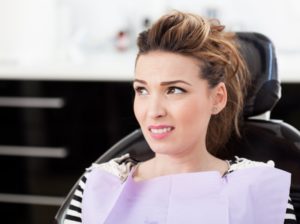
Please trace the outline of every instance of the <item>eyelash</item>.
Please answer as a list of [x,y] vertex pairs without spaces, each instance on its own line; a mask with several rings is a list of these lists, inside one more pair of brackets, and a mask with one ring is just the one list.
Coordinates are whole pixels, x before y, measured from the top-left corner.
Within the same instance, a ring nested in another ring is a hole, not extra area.
[[[170,86],[169,88],[168,86],[167,93],[168,94],[180,94],[188,92],[184,89],[179,87],[174,86]],[[140,86],[134,88],[135,92],[139,95],[147,95],[142,93],[142,91],[146,90],[144,91],[147,91],[145,87],[138,87]],[[180,91],[180,93],[176,93],[173,91],[178,90]]]
[[137,94],[140,95],[146,95],[141,93],[143,92],[141,91],[145,90],[146,92],[146,88],[142,87],[135,87],[134,89]]
[[179,94],[185,93],[188,92],[184,89],[179,87],[174,86],[170,86],[172,87],[169,87],[167,93],[170,94],[172,93],[169,91],[176,90],[177,89],[181,91],[181,93],[176,93]]

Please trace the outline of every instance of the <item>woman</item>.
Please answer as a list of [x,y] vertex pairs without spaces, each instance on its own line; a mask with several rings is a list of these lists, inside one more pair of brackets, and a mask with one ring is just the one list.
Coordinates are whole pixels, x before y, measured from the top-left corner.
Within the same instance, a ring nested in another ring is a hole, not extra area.
[[207,21],[201,17],[190,13],[174,12],[161,17],[149,30],[142,32],[138,38],[139,52],[136,59],[135,74],[133,85],[135,91],[134,112],[146,140],[155,154],[154,158],[141,163],[136,163],[127,155],[104,164],[92,166],[80,182],[67,214],[65,223],[173,223],[228,223],[232,224],[247,223],[263,224],[268,223],[296,223],[292,205],[289,200],[290,175],[284,171],[274,168],[272,162],[264,163],[237,158],[236,161],[225,161],[214,156],[219,148],[226,143],[233,132],[239,135],[239,119],[243,106],[244,90],[248,82],[247,68],[234,42],[234,35],[222,31],[224,27],[213,21]]

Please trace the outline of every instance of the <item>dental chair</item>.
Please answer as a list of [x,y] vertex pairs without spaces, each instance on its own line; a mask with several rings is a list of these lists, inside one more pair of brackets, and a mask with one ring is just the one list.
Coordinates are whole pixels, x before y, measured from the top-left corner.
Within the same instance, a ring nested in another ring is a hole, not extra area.
[[[292,173],[291,197],[294,206],[297,219],[299,223],[300,217],[300,132],[296,129],[283,121],[270,119],[271,112],[281,96],[281,88],[277,72],[277,62],[274,47],[272,43],[268,38],[261,34],[255,33],[248,33],[238,32],[237,35],[241,51],[248,65],[252,78],[252,84],[247,92],[248,92],[243,113],[244,119],[241,126],[241,139],[233,135],[218,155],[220,158],[229,159],[233,159],[234,156],[243,157],[253,160],[266,162],[269,160],[273,160],[278,168],[285,170]],[[130,152],[131,157],[138,161],[143,161],[149,159],[154,156],[143,136],[141,130],[136,130],[118,142],[99,158],[94,163],[101,163]],[[55,219],[55,224],[62,224],[65,217],[65,214],[75,190],[76,183],[57,212]]]

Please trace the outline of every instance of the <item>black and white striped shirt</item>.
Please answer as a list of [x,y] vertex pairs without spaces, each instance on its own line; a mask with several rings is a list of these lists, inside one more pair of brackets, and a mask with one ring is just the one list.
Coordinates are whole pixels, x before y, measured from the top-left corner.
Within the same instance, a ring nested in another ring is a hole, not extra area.
[[[82,223],[81,216],[82,218],[82,199],[85,186],[87,180],[91,170],[95,167],[100,168],[110,173],[119,177],[123,182],[127,177],[130,171],[137,163],[133,160],[127,154],[123,156],[112,160],[106,163],[100,164],[93,164],[93,166],[87,169],[87,171],[84,175],[80,180],[77,186],[73,196],[71,200],[70,205],[66,213],[65,219],[63,223],[66,224],[77,224]],[[224,175],[235,171],[236,170],[252,167],[265,166],[274,166],[274,164],[271,160],[267,163],[251,161],[251,160],[236,157],[235,161],[229,161],[230,167],[228,171]],[[289,198],[287,206],[284,224],[297,224],[296,218],[293,205],[291,199]]]

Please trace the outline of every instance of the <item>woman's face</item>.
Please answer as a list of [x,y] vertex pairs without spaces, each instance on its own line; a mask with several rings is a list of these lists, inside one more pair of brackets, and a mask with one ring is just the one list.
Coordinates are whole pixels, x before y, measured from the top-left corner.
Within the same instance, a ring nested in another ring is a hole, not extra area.
[[226,91],[223,83],[216,88],[209,88],[207,81],[200,78],[199,74],[200,70],[199,64],[196,59],[178,54],[159,51],[153,51],[139,57],[136,64],[134,86],[135,91],[134,112],[146,139],[152,150],[156,153],[171,155],[181,155],[187,153],[192,153],[198,150],[205,149],[205,138],[209,121],[211,116],[214,112],[215,107],[220,105],[219,101],[222,97],[222,91]]

